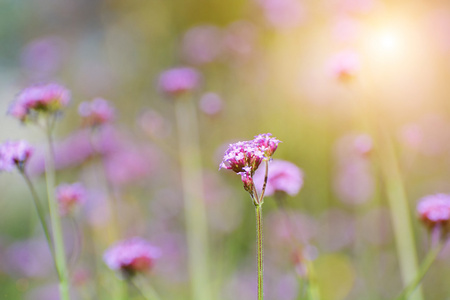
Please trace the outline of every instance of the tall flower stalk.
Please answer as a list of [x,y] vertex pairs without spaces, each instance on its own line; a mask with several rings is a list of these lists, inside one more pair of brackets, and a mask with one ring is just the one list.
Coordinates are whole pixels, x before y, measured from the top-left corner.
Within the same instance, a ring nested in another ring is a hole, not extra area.
[[[255,207],[256,219],[256,235],[257,239],[256,243],[257,253],[257,264],[258,300],[263,300],[264,296],[263,279],[264,264],[263,263],[263,227],[262,206],[264,202],[264,196],[267,185],[269,165],[273,154],[277,148],[280,141],[273,137],[269,133],[256,136],[254,140],[235,143],[230,145],[226,151],[222,162],[220,168],[229,169],[240,175],[245,189],[250,195],[252,202]],[[255,172],[263,160],[265,163],[265,169],[263,185],[259,197],[258,192],[254,183],[253,178]]]
[[70,300],[69,289],[69,277],[65,253],[64,243],[61,222],[58,207],[55,197],[54,190],[55,192],[55,176],[54,159],[55,155],[53,145],[52,131],[53,127],[53,121],[52,116],[48,116],[45,123],[46,135],[48,146],[48,150],[45,162],[45,173],[47,189],[48,203],[53,234],[55,261],[59,279],[59,285],[60,295],[62,300]]

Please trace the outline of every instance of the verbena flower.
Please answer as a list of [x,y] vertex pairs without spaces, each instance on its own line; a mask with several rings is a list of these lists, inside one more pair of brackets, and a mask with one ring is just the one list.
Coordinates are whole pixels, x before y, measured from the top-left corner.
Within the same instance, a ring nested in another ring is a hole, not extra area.
[[271,136],[271,133],[256,135],[254,140],[248,141],[243,141],[232,144],[231,143],[225,152],[223,160],[219,168],[229,169],[242,176],[241,179],[244,184],[244,188],[252,194],[253,188],[254,187],[253,176],[261,163],[265,159],[270,159],[277,148],[279,140]]
[[[270,166],[268,173],[268,179],[265,192],[265,196],[271,196],[277,191],[285,192],[291,196],[295,196],[300,190],[303,184],[303,172],[294,164],[290,162],[282,160],[273,160]],[[258,170],[254,176],[254,180],[257,187],[260,188],[263,186],[264,178],[265,174],[262,170]]]
[[77,182],[72,184],[63,184],[59,185],[56,189],[56,198],[59,205],[59,210],[61,215],[66,215],[72,211],[76,207],[84,203],[86,198],[86,191],[83,185]]
[[428,227],[433,228],[439,225],[445,227],[449,224],[450,216],[450,195],[444,194],[436,194],[427,196],[421,199],[417,206],[417,211],[421,220],[425,223]]
[[93,127],[102,125],[102,124],[110,122],[115,118],[115,111],[114,107],[110,103],[110,102],[102,98],[96,98],[89,102],[85,101],[80,104],[78,110],[79,114],[83,119],[84,125]]
[[139,237],[135,237],[130,239],[124,240],[117,243],[110,247],[104,254],[103,259],[110,269],[121,271],[123,275],[128,279],[138,273],[145,272],[151,269],[156,259],[158,259],[161,255],[160,249],[154,246],[147,241]]
[[8,141],[0,145],[0,171],[4,171],[8,172],[13,170],[17,166],[22,172],[25,168],[25,166],[35,149],[25,141],[21,140],[19,141]]
[[68,105],[71,99],[70,92],[64,87],[54,83],[49,83],[51,84],[35,85],[24,89],[17,97],[10,107],[8,113],[23,122],[27,121],[30,118],[36,117],[40,113],[56,113]]
[[159,78],[159,88],[163,93],[172,97],[176,97],[188,92],[195,90],[199,86],[200,82],[200,76],[199,72],[192,68],[186,67],[180,67],[167,70],[162,73]]

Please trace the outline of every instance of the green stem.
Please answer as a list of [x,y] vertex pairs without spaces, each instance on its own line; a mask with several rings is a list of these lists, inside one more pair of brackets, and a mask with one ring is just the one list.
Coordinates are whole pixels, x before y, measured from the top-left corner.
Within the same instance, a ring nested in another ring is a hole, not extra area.
[[432,264],[435,260],[440,252],[444,244],[444,243],[440,242],[438,245],[431,249],[425,258],[420,267],[414,279],[403,291],[396,299],[397,300],[407,300],[419,285]]
[[131,280],[129,281],[131,285],[133,285],[136,290],[138,290],[142,297],[147,300],[161,300],[161,299],[158,294],[153,288],[150,284],[145,284],[140,280],[135,279],[135,281]]
[[178,134],[180,163],[185,214],[187,242],[188,244],[188,263],[191,276],[192,290],[192,299],[199,300],[208,300],[212,299],[210,290],[208,266],[209,263],[206,210],[203,194],[203,186],[201,168],[202,164],[199,144],[198,127],[195,107],[189,99],[175,99],[175,109]]
[[55,177],[54,158],[55,156],[53,148],[51,118],[46,118],[46,132],[48,145],[49,151],[48,149],[47,157],[45,162],[47,191],[48,199],[48,203],[53,234],[55,257],[56,264],[59,280],[59,287],[61,300],[70,300],[69,291],[69,279],[65,255],[64,244],[61,223],[58,208],[54,194],[55,190]]
[[[37,211],[39,219],[45,235],[48,245],[49,248],[52,255],[53,259],[55,258],[54,253],[54,249],[53,249],[51,237],[49,231],[46,220],[45,219],[45,215],[41,202],[33,185],[29,177],[24,170],[20,170],[20,172],[24,179],[31,193],[35,207]],[[56,263],[55,261],[55,265],[56,267]]]
[[258,300],[263,300],[264,293],[263,292],[263,237],[262,210],[262,205],[260,204],[255,206],[256,214],[256,220],[257,242],[257,258],[258,280]]
[[[397,248],[397,252],[399,260],[401,274],[405,286],[408,286],[414,279],[414,274],[418,274],[418,267],[417,256],[412,228],[409,205],[404,186],[393,143],[387,131],[381,128],[380,150],[380,164],[384,177],[388,201],[390,206],[391,215]],[[424,299],[422,291],[419,286],[411,299],[418,300]]]

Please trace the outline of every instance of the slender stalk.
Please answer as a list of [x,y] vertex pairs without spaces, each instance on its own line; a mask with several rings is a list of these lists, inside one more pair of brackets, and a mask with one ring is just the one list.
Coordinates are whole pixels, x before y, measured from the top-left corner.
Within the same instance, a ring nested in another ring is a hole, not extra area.
[[48,151],[45,163],[48,203],[53,234],[53,238],[56,264],[59,280],[59,287],[61,300],[70,300],[69,289],[69,279],[65,254],[63,237],[61,223],[56,200],[54,196],[55,182],[55,178],[54,159],[55,155],[53,146],[52,133],[52,127],[50,118],[46,118],[46,133],[48,145]]
[[444,243],[440,242],[437,246],[433,247],[429,252],[422,263],[414,279],[403,291],[396,299],[397,300],[407,300],[419,285],[432,264],[435,260],[440,252],[444,244]]
[[185,214],[187,240],[188,246],[188,263],[191,276],[192,290],[192,299],[199,300],[208,300],[212,299],[210,290],[208,266],[209,259],[208,248],[208,237],[205,202],[203,196],[203,188],[201,166],[202,165],[200,152],[197,119],[195,108],[189,99],[175,99],[175,106],[176,120],[178,132],[180,163]]
[[[20,172],[24,179],[31,193],[36,210],[37,210],[38,216],[46,238],[48,246],[52,255],[53,259],[55,258],[54,253],[52,242],[47,223],[45,219],[45,213],[42,207],[42,205],[37,193],[29,177],[24,170],[20,170]],[[56,267],[56,263],[55,261],[55,265]]]
[[258,286],[258,300],[263,300],[264,293],[263,290],[263,230],[262,225],[263,227],[262,220],[262,205],[260,204],[255,206],[256,214],[256,220],[257,242],[257,252]]
[[138,290],[142,297],[147,300],[161,300],[161,299],[158,294],[153,288],[153,287],[148,284],[144,284],[141,280],[134,279],[136,280],[131,279],[130,281],[129,279],[129,283],[134,286],[135,289]]

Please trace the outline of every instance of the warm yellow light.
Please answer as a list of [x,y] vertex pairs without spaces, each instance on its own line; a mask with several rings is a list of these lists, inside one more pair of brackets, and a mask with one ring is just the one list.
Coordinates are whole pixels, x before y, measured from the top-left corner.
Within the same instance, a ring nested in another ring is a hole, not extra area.
[[400,54],[404,51],[406,51],[406,47],[404,37],[401,32],[401,31],[396,28],[390,28],[384,29],[373,33],[372,39],[370,47],[372,48],[370,52],[382,57],[387,58],[386,56],[390,56],[394,55],[395,56]]

